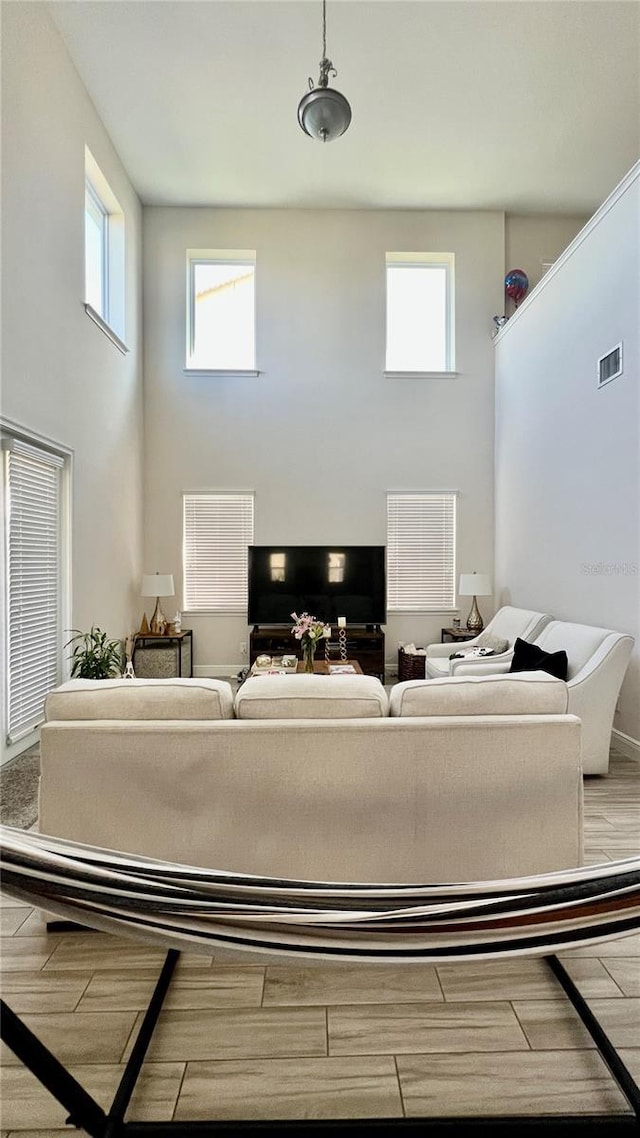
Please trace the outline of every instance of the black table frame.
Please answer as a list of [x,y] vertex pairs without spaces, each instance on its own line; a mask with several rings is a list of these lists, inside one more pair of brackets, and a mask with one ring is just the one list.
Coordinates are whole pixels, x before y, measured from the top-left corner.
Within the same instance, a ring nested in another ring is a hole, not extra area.
[[593,1039],[612,1076],[630,1104],[633,1114],[519,1116],[310,1120],[127,1122],[124,1118],[137,1082],[179,955],[173,948],[168,953],[109,1112],[105,1112],[63,1065],[5,1003],[1,1002],[0,1036],[5,1043],[69,1113],[68,1124],[84,1129],[91,1138],[261,1138],[266,1135],[284,1138],[343,1138],[370,1134],[375,1138],[390,1138],[408,1133],[436,1138],[440,1136],[474,1138],[480,1135],[527,1135],[545,1130],[565,1136],[640,1134],[640,1090],[615,1048],[557,957],[551,954],[545,958]]

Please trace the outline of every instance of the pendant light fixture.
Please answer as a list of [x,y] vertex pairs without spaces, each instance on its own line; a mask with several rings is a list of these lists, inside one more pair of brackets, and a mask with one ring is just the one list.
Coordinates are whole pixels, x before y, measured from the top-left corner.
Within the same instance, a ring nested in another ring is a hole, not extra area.
[[298,107],[298,120],[302,129],[311,137],[324,142],[333,140],[345,133],[351,121],[351,108],[346,98],[338,91],[328,86],[329,75],[336,76],[337,72],[326,53],[326,0],[322,1],[323,18],[323,34],[322,55],[318,84],[314,87],[313,80],[309,77],[309,91],[301,100]]

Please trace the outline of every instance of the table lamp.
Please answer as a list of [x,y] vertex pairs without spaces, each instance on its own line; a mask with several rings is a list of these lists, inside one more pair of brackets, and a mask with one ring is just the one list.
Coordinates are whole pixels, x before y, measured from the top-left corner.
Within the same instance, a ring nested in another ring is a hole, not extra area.
[[161,574],[157,572],[155,574],[143,575],[141,594],[144,597],[156,596],[156,606],[150,624],[150,631],[157,634],[163,632],[167,622],[160,608],[160,597],[175,596],[173,574]]
[[484,627],[483,620],[477,606],[477,596],[488,596],[492,594],[492,590],[489,575],[474,572],[467,574],[460,574],[459,591],[459,596],[473,596],[473,601],[466,624],[467,629],[478,635]]

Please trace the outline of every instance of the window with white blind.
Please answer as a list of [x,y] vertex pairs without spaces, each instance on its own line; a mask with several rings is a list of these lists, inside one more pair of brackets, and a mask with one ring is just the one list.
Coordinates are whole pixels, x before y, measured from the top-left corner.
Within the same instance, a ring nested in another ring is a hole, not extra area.
[[6,706],[6,744],[13,744],[29,735],[43,720],[44,703],[47,693],[61,681],[63,620],[66,616],[66,560],[63,554],[66,500],[64,479],[65,461],[63,456],[15,437],[3,436],[4,488],[6,505],[5,602],[7,615]]
[[195,492],[183,494],[183,526],[184,608],[193,612],[227,612],[248,611],[248,546],[253,544],[254,493],[224,492]]
[[388,493],[387,498],[387,585],[388,607],[389,611],[448,611],[455,607],[456,492],[425,492]]
[[393,375],[426,375],[454,372],[454,255],[450,253],[406,253],[386,253],[386,373]]

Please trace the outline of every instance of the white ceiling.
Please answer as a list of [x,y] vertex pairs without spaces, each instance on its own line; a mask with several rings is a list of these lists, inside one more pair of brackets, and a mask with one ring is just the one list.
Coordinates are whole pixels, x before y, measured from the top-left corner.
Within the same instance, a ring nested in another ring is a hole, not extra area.
[[143,202],[157,204],[296,207],[505,209],[511,212],[592,213],[638,158],[640,106],[638,78],[640,5],[633,0],[327,0],[327,49],[339,73],[333,84],[348,97],[354,114],[345,136],[325,146],[306,137],[297,124],[296,110],[311,75],[316,82],[321,51],[321,1],[314,0],[51,0],[48,7]]

